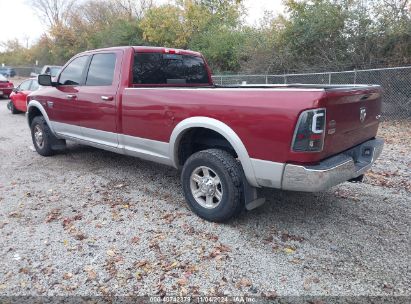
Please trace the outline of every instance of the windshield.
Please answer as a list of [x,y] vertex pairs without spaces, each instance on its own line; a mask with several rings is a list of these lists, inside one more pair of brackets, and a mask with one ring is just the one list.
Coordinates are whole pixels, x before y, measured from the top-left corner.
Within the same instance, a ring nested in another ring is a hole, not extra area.
[[5,82],[3,81],[7,81],[7,78],[5,77],[1,74],[0,75],[0,81]]

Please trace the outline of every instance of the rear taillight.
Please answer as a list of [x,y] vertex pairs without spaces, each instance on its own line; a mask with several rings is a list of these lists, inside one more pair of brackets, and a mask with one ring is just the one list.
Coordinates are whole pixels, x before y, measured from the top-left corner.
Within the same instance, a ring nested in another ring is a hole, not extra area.
[[308,110],[301,113],[297,123],[296,128],[294,134],[292,145],[292,150],[295,152],[318,152],[322,151],[324,142],[325,131],[326,111],[324,108],[319,109]]

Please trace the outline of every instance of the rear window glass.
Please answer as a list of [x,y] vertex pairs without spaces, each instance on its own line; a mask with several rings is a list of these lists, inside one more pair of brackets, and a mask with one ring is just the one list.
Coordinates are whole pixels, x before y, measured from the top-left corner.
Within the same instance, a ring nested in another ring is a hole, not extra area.
[[196,84],[209,84],[208,74],[203,59],[195,56],[174,54],[148,53],[136,53],[134,58],[133,73],[133,84],[164,84],[173,85]]

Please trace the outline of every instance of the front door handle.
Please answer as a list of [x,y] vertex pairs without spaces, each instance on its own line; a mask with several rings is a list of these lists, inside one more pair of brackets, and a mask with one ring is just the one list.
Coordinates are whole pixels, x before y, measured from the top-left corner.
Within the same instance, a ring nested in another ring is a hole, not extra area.
[[113,96],[101,96],[101,99],[105,101],[112,101],[113,100]]
[[68,94],[66,95],[67,99],[75,99],[76,97],[76,95],[74,94]]

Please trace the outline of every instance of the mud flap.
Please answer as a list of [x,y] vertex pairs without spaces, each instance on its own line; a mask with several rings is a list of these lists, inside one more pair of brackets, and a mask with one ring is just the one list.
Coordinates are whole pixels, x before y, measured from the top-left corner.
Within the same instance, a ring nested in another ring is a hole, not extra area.
[[247,180],[243,171],[242,176],[242,183],[244,198],[245,208],[248,210],[252,210],[259,207],[265,203],[265,197],[258,198],[258,195],[257,188],[250,185]]
[[63,139],[59,139],[52,135],[51,138],[51,144],[52,150],[64,150],[66,147],[66,141]]

